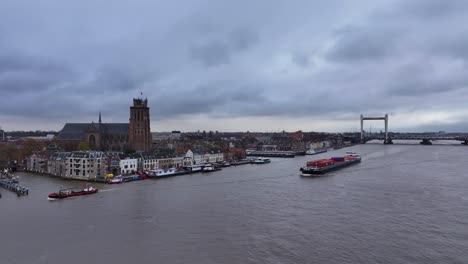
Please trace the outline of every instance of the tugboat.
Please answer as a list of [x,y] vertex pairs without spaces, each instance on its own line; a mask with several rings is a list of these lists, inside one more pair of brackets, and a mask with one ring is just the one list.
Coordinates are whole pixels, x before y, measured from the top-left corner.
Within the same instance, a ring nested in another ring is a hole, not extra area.
[[50,199],[62,199],[70,197],[77,196],[93,194],[98,192],[98,189],[95,188],[89,185],[88,185],[79,190],[74,190],[74,188],[65,189],[61,189],[58,193],[52,193],[48,195],[49,200]]
[[305,166],[300,169],[301,173],[301,176],[310,177],[322,175],[332,171],[340,169],[348,166],[354,164],[361,162],[361,157],[357,153],[353,152],[346,152],[346,157],[333,157],[329,159],[314,160],[307,162]]
[[270,163],[271,161],[271,160],[267,158],[260,157],[255,159],[252,162],[252,163],[257,164],[263,164]]

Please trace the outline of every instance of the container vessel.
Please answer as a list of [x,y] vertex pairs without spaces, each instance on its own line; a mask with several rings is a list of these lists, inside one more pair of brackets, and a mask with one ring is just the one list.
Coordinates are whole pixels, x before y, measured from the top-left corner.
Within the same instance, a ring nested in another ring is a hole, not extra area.
[[329,159],[325,159],[315,160],[307,162],[305,166],[300,169],[301,173],[301,176],[311,177],[312,176],[319,176],[327,173],[333,171],[361,162],[361,157],[357,153],[353,152],[347,152],[345,157],[333,157]]

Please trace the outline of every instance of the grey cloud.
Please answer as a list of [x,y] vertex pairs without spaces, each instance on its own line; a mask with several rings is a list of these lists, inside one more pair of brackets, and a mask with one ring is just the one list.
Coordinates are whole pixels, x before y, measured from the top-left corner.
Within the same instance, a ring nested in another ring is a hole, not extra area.
[[75,77],[75,73],[73,71],[68,65],[48,60],[44,58],[12,54],[8,55],[0,55],[0,90],[5,93],[13,93],[22,96],[24,92],[36,92],[56,88],[66,83]]
[[441,18],[452,15],[457,14],[462,14],[468,10],[468,2],[463,0],[413,0],[411,1],[403,1],[400,8],[398,11],[409,15],[425,19]]
[[396,44],[396,32],[392,32],[391,30],[381,27],[373,28],[366,28],[346,27],[341,29],[336,33],[333,44],[327,55],[328,59],[340,62],[345,62],[379,60],[391,55],[395,52]]
[[199,45],[191,47],[190,51],[192,58],[196,59],[203,63],[203,65],[207,67],[216,66],[229,63],[230,59],[230,54],[229,47],[225,43],[218,41],[208,43]]
[[297,52],[292,55],[292,61],[297,65],[300,67],[305,68],[309,66],[310,66],[311,62],[308,54],[306,54]]
[[253,46],[253,45],[259,41],[259,37],[257,33],[251,29],[245,27],[241,27],[233,31],[230,35],[230,41],[232,44],[232,48],[237,51],[241,51],[246,50]]
[[[95,120],[99,110],[103,110],[105,121],[122,122],[128,121],[128,108],[132,98],[142,90],[149,99],[153,118],[160,120],[180,116],[204,115],[217,118],[264,116],[273,117],[325,117],[333,121],[338,116],[357,116],[362,112],[399,112],[425,110],[428,105],[443,107],[453,111],[466,108],[468,97],[466,72],[468,61],[468,42],[463,28],[468,10],[464,1],[404,0],[379,1],[363,0],[359,5],[343,0],[331,0],[326,2],[299,0],[292,3],[264,1],[196,1],[155,3],[151,1],[132,3],[119,0],[112,1],[113,8],[109,10],[106,3],[99,5],[90,0],[68,3],[62,1],[44,0],[47,4],[24,4],[20,1],[0,2],[0,85],[1,94],[11,91],[21,94],[0,105],[1,114],[40,120],[45,124],[57,126],[57,118],[70,121]],[[62,11],[51,10],[50,5]]]
[[251,29],[244,27],[238,27],[229,34],[227,36],[222,33],[215,32],[209,32],[214,35],[213,40],[207,41],[190,46],[190,54],[192,58],[201,62],[206,67],[218,66],[224,64],[229,64],[233,55],[238,52],[246,51],[259,41],[259,38],[257,33]]
[[223,114],[231,112],[236,112],[240,109],[244,108],[248,105],[255,104],[263,104],[266,100],[263,89],[256,87],[251,87],[240,84],[235,84],[231,81],[216,81],[218,82],[209,83],[195,87],[187,91],[181,92],[177,89],[170,89],[159,93],[151,99],[156,102],[157,107],[154,111],[157,116],[164,118],[168,116],[187,115],[204,113],[217,114]]

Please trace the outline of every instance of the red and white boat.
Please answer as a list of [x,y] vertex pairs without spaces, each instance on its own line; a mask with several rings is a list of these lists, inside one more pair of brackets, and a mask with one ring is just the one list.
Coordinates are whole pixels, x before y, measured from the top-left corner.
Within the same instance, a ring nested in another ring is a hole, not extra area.
[[63,189],[58,192],[54,193],[50,193],[47,198],[54,199],[62,199],[70,197],[77,196],[93,194],[98,192],[98,189],[95,188],[91,186],[87,185],[80,190],[72,189],[74,188],[67,189]]

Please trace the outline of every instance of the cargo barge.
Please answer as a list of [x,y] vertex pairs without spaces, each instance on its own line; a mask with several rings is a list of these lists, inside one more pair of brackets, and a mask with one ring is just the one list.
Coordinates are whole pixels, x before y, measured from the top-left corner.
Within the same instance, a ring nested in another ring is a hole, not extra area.
[[79,190],[75,190],[74,188],[66,189],[62,189],[55,193],[51,193],[48,195],[48,199],[51,200],[62,199],[77,196],[87,195],[94,194],[98,192],[98,189],[95,188],[91,186],[88,185]]
[[309,177],[318,176],[325,174],[329,172],[333,171],[361,162],[361,157],[354,152],[347,152],[347,155],[344,157],[333,157],[329,159],[314,160],[307,162],[305,166],[300,169],[301,173],[301,176]]

